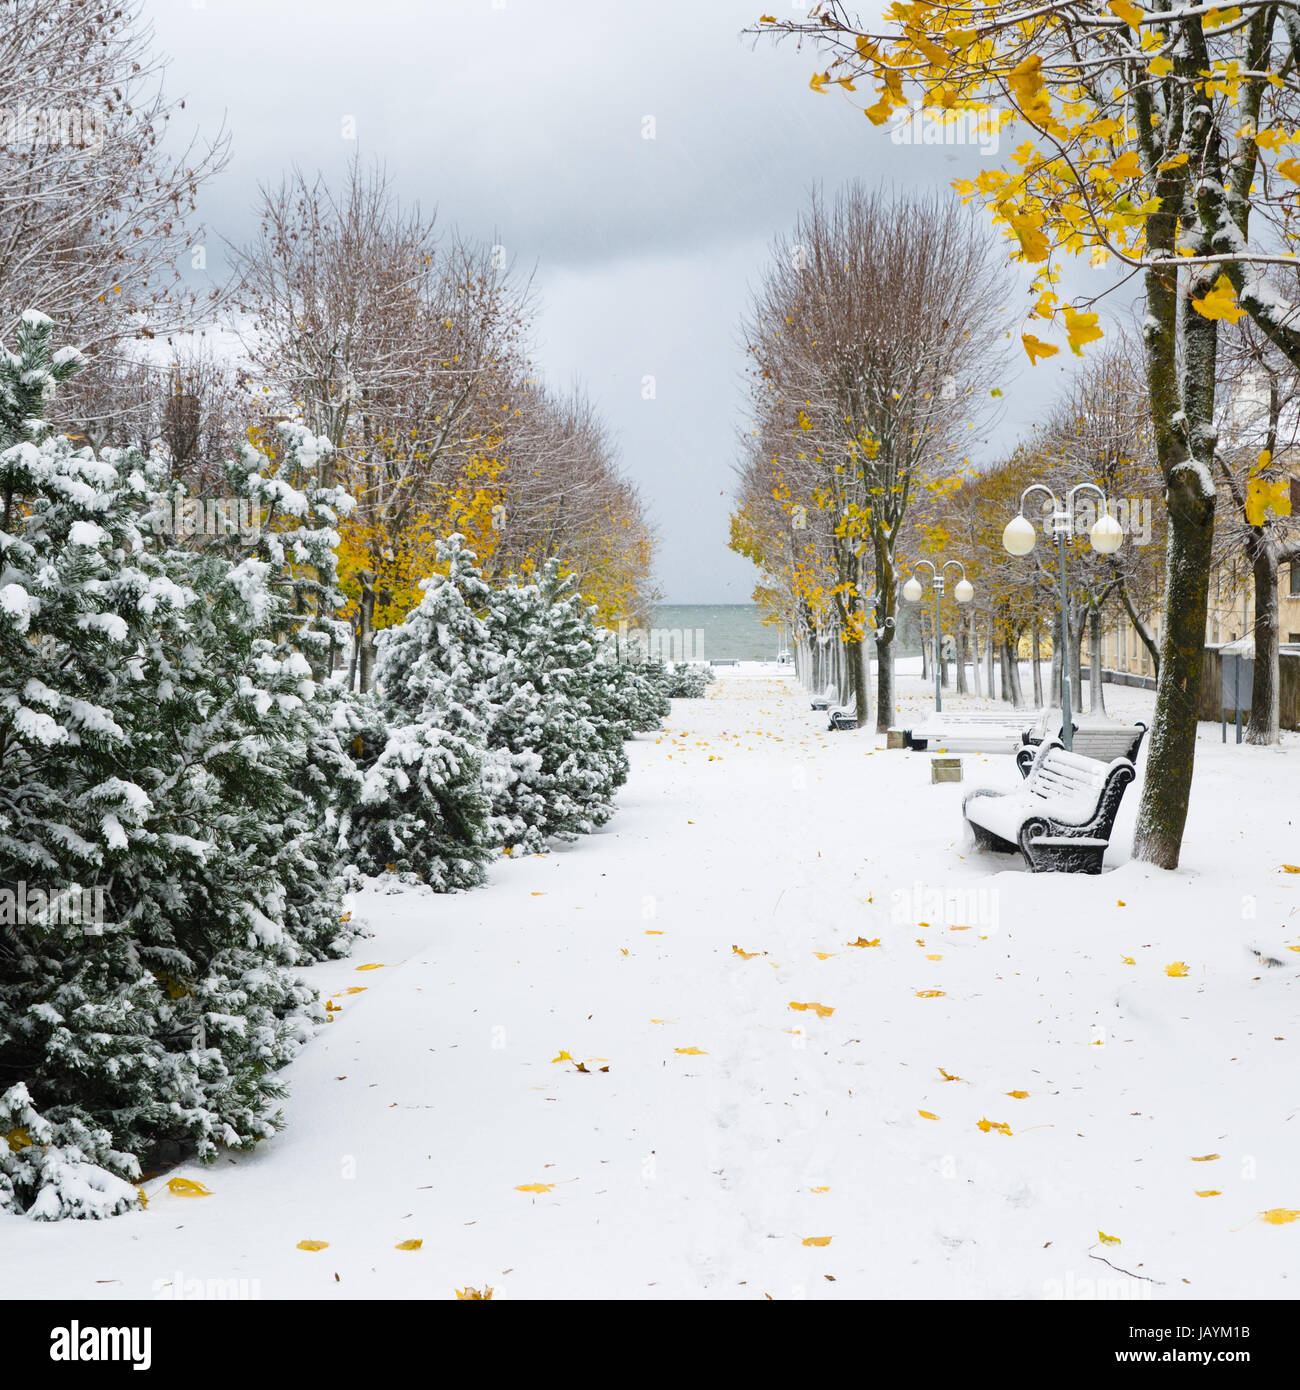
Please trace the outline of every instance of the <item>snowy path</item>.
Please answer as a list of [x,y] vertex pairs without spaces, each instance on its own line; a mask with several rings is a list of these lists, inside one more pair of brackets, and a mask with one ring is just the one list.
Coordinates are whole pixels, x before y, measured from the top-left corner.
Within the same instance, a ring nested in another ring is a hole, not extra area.
[[1031,876],[965,846],[958,805],[973,780],[1014,780],[1010,758],[965,757],[967,786],[930,786],[927,756],[877,750],[872,735],[829,735],[790,680],[724,678],[706,701],[676,703],[669,732],[637,740],[618,817],[605,832],[549,856],[499,864],[487,888],[454,897],[367,894],[358,907],[377,932],[353,957],[309,972],[324,993],[360,987],[289,1072],[288,1129],[253,1153],[181,1173],[209,1186],[210,1197],[180,1198],[155,1179],[148,1210],[109,1222],[47,1225],[0,1217],[3,1296],[154,1297],[234,1278],[259,1297],[450,1297],[456,1287],[494,1285],[498,1297],[795,1297],[1296,1296],[1300,1272],[1300,1221],[1280,1228],[1255,1218],[1260,1210],[1300,1207],[1300,1095],[1296,1094],[1298,879],[1277,870],[1299,859],[1293,806],[1300,742],[1276,750],[1222,749],[1205,725],[1184,872],[1172,876],[1125,862],[1137,797],[1130,791],[1103,877]]

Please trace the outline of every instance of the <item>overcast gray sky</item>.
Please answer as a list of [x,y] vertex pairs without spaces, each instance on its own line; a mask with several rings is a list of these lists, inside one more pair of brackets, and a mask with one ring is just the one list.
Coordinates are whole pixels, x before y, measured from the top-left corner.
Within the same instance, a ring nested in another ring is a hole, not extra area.
[[[537,357],[557,386],[581,378],[617,432],[625,469],[638,483],[660,535],[659,580],[666,602],[748,602],[755,578],[752,566],[726,549],[735,432],[744,409],[737,325],[773,234],[789,225],[814,182],[831,191],[850,178],[942,186],[987,164],[976,147],[899,145],[867,122],[853,96],[810,92],[814,54],[740,36],[764,9],[757,0],[257,0],[146,0],[161,48],[171,57],[167,90],[187,96],[187,114],[206,131],[225,123],[233,137],[232,164],[201,198],[209,245],[249,236],[257,183],[276,180],[291,164],[337,176],[353,153],[385,162],[404,198],[438,210],[439,220],[500,244],[525,268],[535,267],[541,302]],[[1034,369],[1016,364],[1004,385],[1007,408],[992,450],[1034,419],[1072,364],[1055,359]],[[654,377],[653,400],[642,391],[645,377]]]

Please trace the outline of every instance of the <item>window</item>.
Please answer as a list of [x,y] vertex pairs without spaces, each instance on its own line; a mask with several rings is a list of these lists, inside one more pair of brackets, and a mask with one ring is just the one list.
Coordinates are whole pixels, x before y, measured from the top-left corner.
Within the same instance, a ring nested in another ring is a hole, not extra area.
[[1300,633],[1293,632],[1288,634],[1288,645],[1295,644],[1300,646]]
[[1289,566],[1289,588],[1288,592],[1290,597],[1300,597],[1300,562],[1292,561]]

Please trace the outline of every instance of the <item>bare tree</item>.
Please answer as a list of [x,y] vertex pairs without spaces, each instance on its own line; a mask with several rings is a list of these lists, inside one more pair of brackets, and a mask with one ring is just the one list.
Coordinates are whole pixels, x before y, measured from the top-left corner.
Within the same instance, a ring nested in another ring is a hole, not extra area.
[[222,132],[206,143],[197,136],[172,154],[171,126],[184,103],[166,98],[161,88],[164,65],[136,0],[106,9],[83,0],[0,0],[0,215],[0,336],[10,336],[23,309],[38,308],[57,321],[61,337],[93,357],[121,340],[193,320],[200,306],[183,289],[176,263],[192,243],[186,223],[199,185],[225,165],[229,143]]
[[898,608],[898,543],[914,487],[922,474],[941,474],[958,464],[966,426],[989,404],[988,387],[1002,365],[1000,305],[1009,280],[989,234],[967,213],[935,195],[890,194],[851,184],[828,204],[816,193],[791,234],[778,237],[744,330],[755,365],[754,392],[776,397],[803,446],[796,451],[806,501],[831,514],[834,574],[833,596],[845,640],[859,724],[866,724],[869,706],[866,643],[874,639],[878,656],[877,728],[884,731],[894,719],[893,644]]

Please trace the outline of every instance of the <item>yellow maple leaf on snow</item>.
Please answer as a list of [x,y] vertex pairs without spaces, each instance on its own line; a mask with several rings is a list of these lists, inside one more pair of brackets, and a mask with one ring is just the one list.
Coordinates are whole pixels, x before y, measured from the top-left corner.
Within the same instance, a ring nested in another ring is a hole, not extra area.
[[176,1195],[184,1197],[196,1197],[212,1195],[209,1189],[200,1182],[178,1177],[170,1179],[167,1185],[169,1190]]

